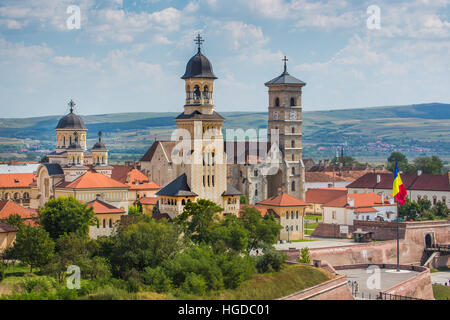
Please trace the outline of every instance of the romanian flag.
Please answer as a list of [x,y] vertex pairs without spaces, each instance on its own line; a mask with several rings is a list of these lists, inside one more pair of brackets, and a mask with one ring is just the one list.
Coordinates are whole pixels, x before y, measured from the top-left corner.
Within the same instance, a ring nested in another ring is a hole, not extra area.
[[397,161],[396,163],[393,186],[393,191],[392,195],[397,201],[400,205],[404,205],[406,201],[406,198],[407,192],[404,186],[399,173]]

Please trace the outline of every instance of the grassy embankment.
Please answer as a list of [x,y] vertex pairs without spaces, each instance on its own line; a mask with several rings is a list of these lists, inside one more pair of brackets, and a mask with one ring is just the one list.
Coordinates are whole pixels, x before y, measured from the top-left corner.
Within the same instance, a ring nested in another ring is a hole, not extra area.
[[449,300],[450,298],[450,287],[448,286],[447,286],[435,284],[432,285],[433,289],[433,292],[436,300]]
[[[216,292],[211,292],[203,296],[191,296],[175,297],[170,294],[159,294],[152,292],[147,292],[129,293],[113,287],[107,287],[102,289],[97,292],[77,298],[81,299],[115,300],[122,299],[161,300],[170,299],[215,300],[267,300],[276,299],[319,284],[334,277],[325,270],[303,265],[286,265],[281,271],[276,273],[256,274],[249,280],[243,282],[239,288],[232,290],[224,290]],[[15,285],[20,283],[26,278],[31,277],[51,280],[51,277],[40,275],[39,270],[34,274],[29,274],[27,267],[19,266],[8,266],[6,277],[0,284],[0,296],[3,294],[11,294]],[[82,285],[89,285],[88,282],[82,281]]]
[[[320,215],[307,215],[304,217],[305,223],[305,229],[304,233],[307,235],[311,235],[314,231],[318,225],[322,220],[322,216]],[[315,221],[313,222],[307,222],[309,221]]]

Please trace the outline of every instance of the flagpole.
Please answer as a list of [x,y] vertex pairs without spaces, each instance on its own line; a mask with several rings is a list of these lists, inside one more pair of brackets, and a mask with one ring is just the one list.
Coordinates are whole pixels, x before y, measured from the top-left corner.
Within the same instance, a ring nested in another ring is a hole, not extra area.
[[397,232],[397,272],[399,272],[399,206],[398,201],[396,201],[397,203],[397,226],[396,224]]

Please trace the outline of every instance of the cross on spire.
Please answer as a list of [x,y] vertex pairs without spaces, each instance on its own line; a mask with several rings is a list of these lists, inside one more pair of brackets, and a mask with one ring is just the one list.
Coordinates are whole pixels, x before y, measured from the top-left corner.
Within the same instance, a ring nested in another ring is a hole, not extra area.
[[203,44],[204,40],[201,36],[202,35],[198,34],[194,41],[197,45],[198,46],[198,50],[200,53],[202,42]]
[[74,108],[76,104],[75,104],[73,100],[71,99],[69,103],[68,104],[70,108],[70,113],[73,113]]
[[284,73],[288,72],[287,71],[287,63],[288,59],[285,55],[284,58],[281,60],[284,61]]

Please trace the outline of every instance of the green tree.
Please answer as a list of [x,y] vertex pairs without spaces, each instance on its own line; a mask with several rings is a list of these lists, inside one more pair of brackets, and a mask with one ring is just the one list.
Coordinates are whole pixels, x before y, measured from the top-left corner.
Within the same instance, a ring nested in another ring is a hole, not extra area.
[[147,267],[155,268],[165,260],[175,256],[178,251],[182,249],[177,228],[173,224],[163,221],[156,221],[151,218],[149,218],[128,226],[120,231],[116,242],[113,247],[110,259],[114,272],[121,274],[128,270],[135,269],[140,272]]
[[55,245],[48,232],[42,228],[25,225],[17,233],[16,240],[12,249],[13,256],[25,264],[30,266],[30,273],[32,273],[34,267],[42,267],[49,263],[53,257]]
[[416,170],[420,170],[425,174],[443,174],[444,172],[444,164],[442,160],[438,157],[436,156],[433,156],[429,157],[420,157],[413,160]]
[[309,248],[307,247],[305,247],[301,249],[299,261],[301,263],[310,264],[311,262],[310,254],[309,252]]
[[96,225],[98,220],[96,218],[92,208],[88,208],[87,205],[77,200],[73,197],[60,197],[58,198],[49,200],[40,211],[40,220],[41,224],[49,233],[52,238],[56,240],[60,236],[66,233],[73,233],[75,232],[87,237],[89,233],[89,227]]
[[248,206],[249,202],[247,196],[244,194],[240,196],[240,204],[247,204]]
[[[137,205],[133,205],[129,206],[128,210],[128,214],[131,215],[138,215],[142,214],[142,204],[140,207]],[[138,204],[140,204],[139,202]]]
[[395,166],[396,162],[398,163],[398,167],[400,172],[407,173],[415,173],[416,169],[414,165],[408,163],[408,161],[407,157],[403,154],[399,152],[392,152],[390,156],[388,157],[387,162],[386,169],[392,172],[395,172]]
[[216,227],[210,227],[213,231],[213,240],[211,244],[218,251],[225,251],[229,249],[233,250],[237,252],[243,252],[246,250],[249,240],[248,242],[249,233],[247,229],[243,226],[242,221],[238,219],[235,215],[231,214],[225,214],[225,217],[218,223]]
[[24,224],[24,222],[22,218],[17,214],[13,214],[4,219],[0,219],[0,222],[4,223],[8,225],[16,227],[20,229]]
[[447,218],[450,212],[450,210],[447,206],[445,202],[440,201],[439,200],[433,208],[432,207],[432,212],[434,213],[436,217],[443,218]]
[[198,243],[212,243],[215,238],[214,230],[218,225],[220,218],[220,213],[224,210],[219,206],[210,200],[200,199],[195,202],[188,202],[184,208],[183,212],[179,216],[175,218],[175,223],[181,227],[187,237]]
[[261,216],[261,212],[257,209],[253,207],[249,207],[245,206],[240,214],[240,218],[238,218],[242,221],[242,225],[249,231],[247,250],[250,251],[256,249],[261,246],[274,244],[276,241],[279,233],[282,228],[280,224],[276,221],[275,217],[271,214],[266,214],[264,218]]
[[398,206],[398,213],[400,218],[403,218],[408,217],[408,219],[412,219],[415,220],[420,216],[421,212],[421,208],[417,202],[416,201],[412,201],[407,197],[406,196],[406,201],[404,205],[402,206]]

